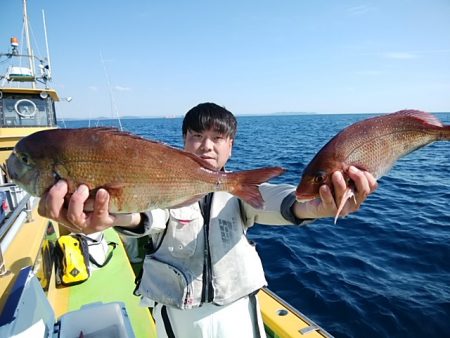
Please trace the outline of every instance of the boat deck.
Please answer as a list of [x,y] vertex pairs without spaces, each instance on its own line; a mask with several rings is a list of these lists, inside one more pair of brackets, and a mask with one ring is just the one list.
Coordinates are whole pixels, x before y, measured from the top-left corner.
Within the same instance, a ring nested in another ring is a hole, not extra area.
[[134,284],[134,273],[130,264],[122,243],[118,235],[112,228],[104,232],[106,240],[114,242],[118,244],[109,263],[105,266],[92,272],[90,278],[85,282],[74,286],[49,289],[48,296],[49,300],[55,312],[57,318],[69,311],[77,310],[86,304],[96,302],[102,302],[104,303],[120,301],[125,303],[128,315],[136,337],[156,337],[156,330],[148,308],[141,307],[139,304],[139,297],[133,296]]

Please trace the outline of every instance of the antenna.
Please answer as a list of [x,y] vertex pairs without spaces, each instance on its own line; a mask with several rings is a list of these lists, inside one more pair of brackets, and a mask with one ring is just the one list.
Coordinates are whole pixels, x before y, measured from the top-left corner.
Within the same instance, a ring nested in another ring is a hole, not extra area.
[[[33,77],[35,76],[35,72],[34,59],[33,52],[31,46],[29,30],[28,16],[27,11],[27,1],[23,0],[24,14],[24,25],[27,48],[29,57],[29,61],[31,72]],[[32,88],[36,88],[34,80],[32,83]]]
[[48,80],[51,80],[51,69],[50,56],[48,43],[47,30],[44,10],[42,10],[43,22],[44,28],[45,42],[46,46],[47,62],[47,76]]
[[111,108],[111,110],[116,113],[116,116],[118,120],[120,129],[121,131],[123,130],[122,126],[117,107],[114,97],[113,93],[110,79],[109,74],[106,67],[105,62],[103,58],[102,52],[100,52],[101,61],[104,69],[105,75],[106,78],[110,96]]

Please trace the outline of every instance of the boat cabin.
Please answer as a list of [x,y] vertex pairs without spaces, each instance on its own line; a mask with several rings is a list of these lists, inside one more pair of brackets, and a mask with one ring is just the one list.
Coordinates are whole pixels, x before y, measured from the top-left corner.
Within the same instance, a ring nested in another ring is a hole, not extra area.
[[2,128],[15,127],[56,127],[55,101],[60,101],[55,91],[50,89],[6,88],[0,88],[0,124]]

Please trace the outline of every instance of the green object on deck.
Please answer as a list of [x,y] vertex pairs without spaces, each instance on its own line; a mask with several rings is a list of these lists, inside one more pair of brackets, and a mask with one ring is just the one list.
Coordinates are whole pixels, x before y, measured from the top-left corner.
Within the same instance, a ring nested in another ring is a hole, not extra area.
[[69,311],[77,310],[83,305],[97,301],[105,303],[109,302],[120,301],[125,303],[128,315],[130,319],[133,330],[136,337],[156,337],[156,329],[152,318],[148,309],[139,305],[139,297],[134,296],[133,293],[135,286],[134,280],[135,276],[123,246],[117,233],[112,229],[107,229],[104,234],[107,241],[112,241],[119,244],[114,251],[113,256],[109,263],[105,266],[97,270],[93,271],[89,279],[85,283],[70,287],[69,307]]

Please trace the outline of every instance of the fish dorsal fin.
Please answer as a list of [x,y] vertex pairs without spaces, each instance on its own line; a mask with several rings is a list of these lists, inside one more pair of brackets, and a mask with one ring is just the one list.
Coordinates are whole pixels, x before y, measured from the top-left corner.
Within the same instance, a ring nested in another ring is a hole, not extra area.
[[127,131],[123,131],[118,129],[114,127],[93,127],[89,128],[82,128],[76,129],[80,131],[84,130],[89,132],[90,133],[101,133],[120,136],[127,137],[129,137],[141,140],[153,143],[161,144],[167,146],[171,147],[170,146],[162,142],[149,139],[143,137],[132,133]]
[[194,154],[187,152],[183,150],[177,149],[175,147],[175,150],[178,150],[182,152],[187,156],[191,158],[195,161],[201,166],[206,169],[216,172],[218,171],[217,169],[213,167],[207,162],[201,158]]
[[423,111],[415,110],[403,110],[396,113],[409,116],[417,119],[427,124],[439,127],[443,126],[442,122],[435,116],[429,113]]

